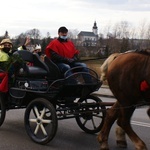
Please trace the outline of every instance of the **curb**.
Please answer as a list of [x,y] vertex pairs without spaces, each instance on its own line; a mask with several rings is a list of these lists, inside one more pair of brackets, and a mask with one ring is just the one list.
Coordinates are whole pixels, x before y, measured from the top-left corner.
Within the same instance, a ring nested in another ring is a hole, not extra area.
[[109,89],[109,86],[107,85],[103,85],[99,88],[105,88]]
[[[97,91],[93,93],[93,94],[97,96],[102,97],[115,98],[114,95],[109,92],[108,93],[106,92],[101,91]],[[100,89],[98,90],[103,89],[105,89],[110,91],[109,86],[104,84],[100,87]]]
[[115,98],[113,95],[101,94],[97,93],[93,93],[93,95],[99,96],[102,97]]

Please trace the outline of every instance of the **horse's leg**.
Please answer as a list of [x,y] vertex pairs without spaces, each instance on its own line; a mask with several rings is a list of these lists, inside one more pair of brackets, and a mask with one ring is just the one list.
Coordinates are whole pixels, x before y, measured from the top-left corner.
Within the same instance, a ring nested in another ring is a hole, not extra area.
[[110,130],[115,120],[117,119],[118,115],[118,109],[115,108],[119,108],[119,104],[117,101],[111,108],[106,111],[106,115],[103,126],[100,132],[97,137],[98,140],[100,144],[100,149],[103,150],[109,150],[108,143],[108,138]]
[[116,129],[116,140],[118,147],[125,148],[127,147],[127,143],[126,139],[125,132],[120,126],[117,126]]
[[117,121],[118,125],[125,131],[133,143],[134,143],[136,150],[147,150],[145,143],[143,142],[133,130],[130,123],[131,117],[135,109],[134,107],[130,108],[122,108],[120,114],[121,112],[121,117],[120,115]]

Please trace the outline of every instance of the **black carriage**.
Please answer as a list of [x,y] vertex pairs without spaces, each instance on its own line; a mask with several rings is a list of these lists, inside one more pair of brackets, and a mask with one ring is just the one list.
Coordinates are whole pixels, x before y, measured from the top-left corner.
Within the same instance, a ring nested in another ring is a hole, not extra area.
[[[97,91],[100,87],[102,83],[100,81],[98,76],[96,72],[88,68],[90,73],[82,72],[80,67],[76,67],[71,70],[75,73],[68,77],[62,75],[56,65],[49,59],[46,56],[43,63],[36,54],[33,54],[25,50],[14,52],[14,55],[17,55],[23,59],[24,63],[15,76],[13,83],[10,84],[7,92],[0,92],[0,125],[2,125],[4,121],[6,112],[11,109],[16,109],[25,108],[24,122],[26,131],[30,138],[35,142],[41,144],[45,144],[49,142],[53,139],[57,132],[58,120],[71,118],[75,118],[77,123],[82,130],[90,134],[99,132],[103,124],[103,120],[105,115],[105,106],[100,105],[101,99],[93,94],[93,92]],[[28,62],[32,63],[32,66],[26,64]],[[90,79],[85,81],[85,78]]]

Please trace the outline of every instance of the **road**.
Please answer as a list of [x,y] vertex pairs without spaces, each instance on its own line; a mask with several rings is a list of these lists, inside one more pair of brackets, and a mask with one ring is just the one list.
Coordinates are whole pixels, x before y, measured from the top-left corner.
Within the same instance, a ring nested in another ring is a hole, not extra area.
[[[31,140],[27,134],[24,127],[24,109],[20,109],[22,110],[10,110],[6,113],[6,117],[4,122],[0,129],[0,150],[32,150],[30,149],[37,150],[76,150],[80,149],[85,150],[98,150],[99,148],[99,144],[95,137],[98,135],[91,135],[86,133],[80,129],[75,120],[76,119],[69,119],[58,121],[58,129],[56,135],[52,141],[49,144],[45,145],[41,145],[37,144],[32,141]],[[142,109],[137,109],[133,116],[132,121],[132,125],[137,134],[144,140],[147,145],[148,149],[150,149],[150,139],[149,141],[150,135],[149,136],[150,126],[150,121],[145,112],[146,112],[146,108],[140,108]],[[115,141],[115,123],[110,133],[109,143],[110,147],[111,150],[123,150],[118,148],[117,147]],[[128,150],[134,150],[134,147],[130,140],[127,137],[128,143]],[[111,101],[115,99],[102,97],[100,98],[104,101]]]

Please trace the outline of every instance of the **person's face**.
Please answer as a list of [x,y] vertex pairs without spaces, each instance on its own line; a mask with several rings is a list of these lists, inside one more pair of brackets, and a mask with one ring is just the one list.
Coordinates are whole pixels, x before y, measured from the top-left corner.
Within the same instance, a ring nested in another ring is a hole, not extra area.
[[35,49],[33,53],[35,54],[36,52],[39,56],[41,53],[41,49],[37,49],[36,50]]
[[66,41],[67,39],[67,33],[69,32],[59,32],[59,36],[61,39]]
[[38,53],[39,51],[39,49],[37,49],[33,51],[35,52],[33,53]]
[[12,45],[9,43],[4,43],[3,45],[3,49],[2,49],[5,53],[9,53],[10,49],[11,51]]
[[59,36],[67,36],[68,32],[59,32],[59,34],[58,32]]
[[4,48],[11,48],[11,44],[9,43],[4,43],[3,46],[4,44]]

